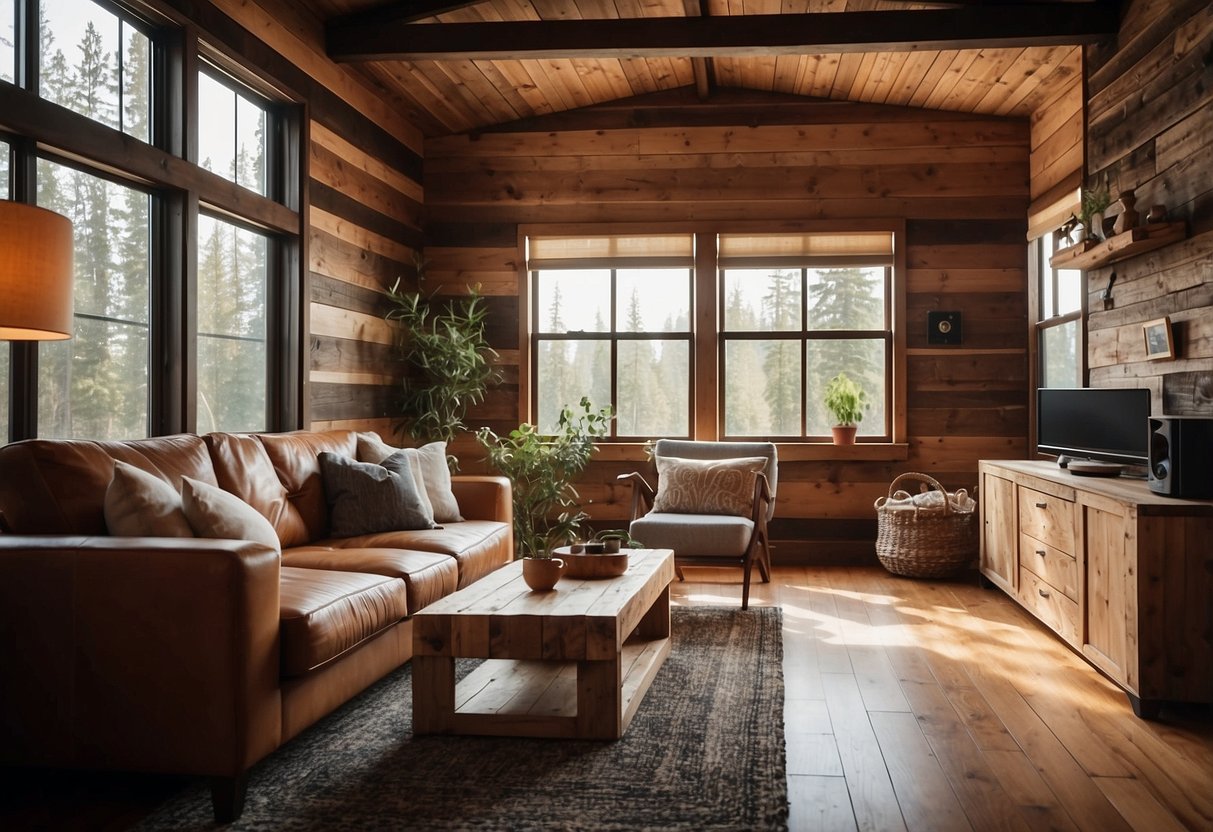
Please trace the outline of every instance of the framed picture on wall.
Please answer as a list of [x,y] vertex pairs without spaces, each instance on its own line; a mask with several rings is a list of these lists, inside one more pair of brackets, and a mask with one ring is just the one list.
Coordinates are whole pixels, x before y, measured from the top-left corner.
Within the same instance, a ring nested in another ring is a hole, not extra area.
[[1176,357],[1171,323],[1168,316],[1142,324],[1147,359],[1156,360],[1172,359]]

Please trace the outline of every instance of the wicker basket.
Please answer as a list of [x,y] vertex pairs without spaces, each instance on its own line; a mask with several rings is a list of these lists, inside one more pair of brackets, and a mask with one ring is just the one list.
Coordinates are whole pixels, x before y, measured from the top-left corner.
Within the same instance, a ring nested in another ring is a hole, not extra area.
[[[962,497],[961,502],[970,502],[964,490],[950,496],[939,482],[925,474],[908,472],[899,476],[889,485],[889,495],[878,498],[875,503],[878,520],[877,556],[884,567],[894,574],[920,578],[943,577],[954,573],[972,561],[979,551],[977,513],[975,504],[967,511],[957,509],[953,504],[953,497]],[[926,507],[909,504],[892,504],[894,500],[910,500],[910,494],[898,490],[899,484],[908,479],[916,479],[928,484],[943,495],[942,505]]]

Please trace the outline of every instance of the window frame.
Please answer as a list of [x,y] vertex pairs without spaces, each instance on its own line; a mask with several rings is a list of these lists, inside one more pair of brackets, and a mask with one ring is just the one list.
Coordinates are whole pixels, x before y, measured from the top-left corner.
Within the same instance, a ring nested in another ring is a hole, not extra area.
[[[195,431],[197,274],[196,261],[198,213],[201,209],[270,237],[267,301],[267,371],[266,431],[300,428],[307,418],[306,333],[307,323],[306,217],[307,213],[307,112],[303,96],[245,64],[228,49],[218,47],[192,20],[173,10],[92,0],[147,35],[151,41],[151,144],[42,98],[39,93],[37,2],[17,3],[17,84],[0,83],[0,129],[12,147],[13,199],[34,202],[34,166],[39,155],[64,160],[91,173],[138,185],[153,194],[151,295],[152,360],[147,381],[151,396],[148,436]],[[196,163],[197,71],[206,62],[270,104],[275,116],[266,141],[268,196],[263,196],[203,169]],[[14,342],[11,347],[9,400],[9,435],[0,442],[37,437],[37,344]]]
[[[1049,262],[1050,258],[1062,248],[1060,235],[1054,230],[1032,241],[1030,259],[1035,265],[1035,275],[1029,275],[1036,291],[1032,299],[1035,357],[1033,362],[1034,382],[1033,389],[1044,385],[1046,353],[1043,341],[1048,330],[1077,321],[1076,362],[1078,373],[1075,386],[1087,386],[1088,369],[1086,359],[1086,320],[1088,313],[1087,284],[1087,272],[1079,270],[1054,269]],[[1061,314],[1045,315],[1047,295],[1048,308],[1055,310],[1059,307],[1060,285],[1060,271],[1078,271],[1080,304],[1077,309]]]
[[[851,220],[754,220],[654,223],[563,223],[519,224],[516,244],[519,287],[519,360],[518,407],[521,421],[535,421],[533,346],[534,287],[527,261],[527,239],[534,236],[600,236],[691,233],[695,235],[695,263],[692,275],[691,319],[693,343],[691,361],[693,419],[690,438],[707,441],[744,441],[739,437],[724,437],[720,370],[722,365],[720,338],[723,313],[720,300],[721,279],[715,243],[717,235],[745,233],[839,233],[873,231],[890,232],[893,236],[893,251],[888,276],[890,286],[887,300],[890,330],[886,366],[888,435],[881,437],[868,437],[852,446],[838,446],[822,439],[779,436],[761,437],[776,442],[782,457],[789,460],[839,459],[900,460],[908,457],[907,410],[907,364],[906,231],[903,219],[859,219]],[[602,439],[604,447],[618,446],[618,458],[637,458],[643,444],[634,438]]]
[[[694,357],[695,337],[693,325],[689,330],[632,332],[619,329],[620,305],[618,295],[617,272],[633,269],[660,268],[688,270],[688,312],[694,312],[694,269],[690,266],[671,266],[663,261],[636,258],[625,261],[588,259],[568,269],[552,268],[528,271],[528,278],[536,286],[541,271],[553,272],[569,270],[600,270],[609,272],[610,319],[607,330],[599,332],[581,331],[560,333],[548,332],[533,326],[529,335],[530,357],[529,373],[532,379],[537,380],[541,342],[608,342],[610,350],[610,397],[612,402],[618,404],[618,349],[621,341],[685,341],[688,349],[688,407],[687,416],[688,434],[669,438],[687,438],[694,425]],[[618,433],[618,419],[612,419],[605,440],[642,441],[648,437]],[[537,383],[531,383],[530,417],[537,421],[539,408],[539,389]],[[539,292],[531,291],[529,314],[533,322],[539,320]]]

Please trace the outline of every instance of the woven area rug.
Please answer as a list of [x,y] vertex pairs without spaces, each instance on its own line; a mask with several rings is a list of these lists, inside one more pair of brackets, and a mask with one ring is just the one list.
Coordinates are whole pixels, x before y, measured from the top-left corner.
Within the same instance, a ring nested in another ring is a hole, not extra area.
[[[673,649],[650,688],[624,738],[614,742],[440,736],[414,737],[411,732],[411,676],[406,665],[254,767],[244,813],[231,830],[786,830],[788,811],[784,740],[781,614],[779,608],[672,608]],[[148,816],[137,829],[200,829],[213,827],[208,787],[201,781]],[[460,672],[476,664],[460,660]]]

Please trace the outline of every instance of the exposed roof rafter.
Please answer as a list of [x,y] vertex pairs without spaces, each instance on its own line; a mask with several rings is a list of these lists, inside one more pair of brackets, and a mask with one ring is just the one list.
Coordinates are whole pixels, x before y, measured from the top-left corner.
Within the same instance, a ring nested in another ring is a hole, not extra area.
[[336,61],[402,60],[498,60],[544,58],[583,58],[707,57],[962,49],[1072,45],[1092,43],[1117,33],[1118,17],[1114,3],[1053,2],[1022,5],[989,5],[942,9],[762,15],[416,24],[397,22],[335,22],[327,27],[328,55]]

